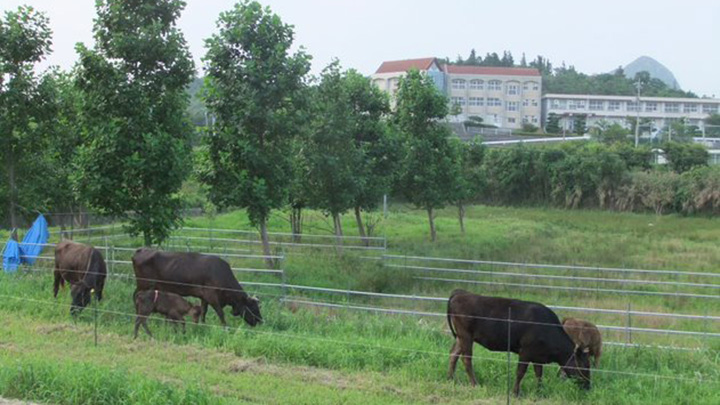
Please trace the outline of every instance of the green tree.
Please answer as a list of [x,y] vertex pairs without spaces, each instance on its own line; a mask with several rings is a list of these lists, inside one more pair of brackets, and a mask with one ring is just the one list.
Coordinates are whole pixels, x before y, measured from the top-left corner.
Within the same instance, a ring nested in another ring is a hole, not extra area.
[[302,49],[290,55],[294,34],[292,26],[284,24],[278,16],[256,2],[244,1],[220,15],[218,22],[219,31],[206,41],[207,53],[204,60],[206,64],[207,105],[217,118],[213,135],[208,138],[209,167],[205,168],[200,178],[210,186],[210,199],[220,206],[234,206],[246,208],[251,222],[259,228],[265,254],[270,255],[267,222],[272,210],[281,208],[287,201],[289,184],[292,178],[291,164],[292,136],[296,133],[297,107],[294,102],[304,86],[304,78],[309,69],[309,58]]
[[82,117],[84,130],[84,143],[79,152],[75,185],[92,207],[101,212],[130,220],[128,229],[133,235],[142,233],[146,245],[162,242],[181,221],[181,203],[177,194],[189,170],[190,156],[189,142],[190,126],[184,118],[188,102],[186,89],[193,77],[194,67],[183,36],[175,24],[185,4],[179,0],[140,0],[126,1],[100,0],[96,3],[97,15],[94,27],[95,46],[92,50],[79,43],[76,49],[80,55],[77,84],[83,95]]
[[671,168],[678,173],[683,173],[690,170],[695,167],[706,166],[708,165],[709,154],[707,148],[703,145],[694,143],[682,142],[668,142],[663,145],[662,149],[665,151],[668,162]]
[[551,112],[548,116],[546,125],[545,132],[553,134],[557,134],[560,133],[560,117],[556,114]]
[[399,128],[407,140],[407,154],[404,158],[401,177],[399,181],[403,194],[414,205],[427,211],[429,220],[431,241],[436,241],[435,216],[434,210],[443,207],[448,201],[456,180],[454,150],[448,141],[452,131],[440,122],[447,116],[448,110],[447,98],[438,92],[431,78],[424,76],[417,70],[411,70],[401,81],[398,89],[395,116]]
[[362,152],[355,143],[354,132],[358,116],[366,111],[354,111],[356,106],[351,98],[349,85],[350,77],[353,73],[341,72],[339,64],[336,60],[325,68],[321,74],[321,80],[314,92],[313,102],[315,109],[311,133],[304,148],[309,168],[308,175],[308,192],[310,196],[311,205],[328,213],[332,217],[335,234],[338,239],[338,247],[342,242],[342,230],[340,216],[354,205],[355,196],[359,193],[361,179],[356,174],[355,169],[361,166]]
[[574,132],[578,135],[584,135],[587,131],[587,116],[584,114],[579,114],[574,117]]
[[484,178],[482,172],[482,164],[485,151],[485,147],[479,142],[475,142],[465,143],[454,137],[452,145],[455,149],[456,162],[455,174],[457,180],[453,183],[454,187],[451,200],[458,207],[458,220],[462,234],[466,232],[464,222],[466,205],[477,199],[484,187]]
[[707,136],[716,137],[720,136],[720,114],[715,113],[708,116],[705,120],[705,132]]
[[2,169],[7,180],[4,192],[7,206],[7,216],[10,227],[14,228],[18,226],[19,216],[17,210],[23,197],[28,197],[26,186],[36,184],[38,150],[44,139],[37,127],[39,121],[46,119],[48,99],[48,95],[42,82],[35,74],[33,70],[35,64],[43,60],[50,51],[52,34],[48,26],[48,20],[44,14],[36,11],[31,7],[23,6],[14,11],[7,11],[0,21],[0,146],[4,163]]
[[598,141],[608,144],[628,142],[630,131],[625,128],[621,125],[617,123],[610,124],[608,121],[604,121],[598,123],[594,129],[593,134]]

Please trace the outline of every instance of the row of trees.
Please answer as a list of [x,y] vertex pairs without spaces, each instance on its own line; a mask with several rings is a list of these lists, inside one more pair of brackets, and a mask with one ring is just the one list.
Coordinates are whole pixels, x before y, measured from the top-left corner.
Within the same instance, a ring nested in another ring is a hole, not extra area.
[[27,207],[26,217],[36,211],[93,211],[128,221],[130,233],[143,235],[146,245],[161,243],[181,221],[180,189],[191,174],[203,184],[210,200],[219,208],[244,208],[262,236],[265,252],[270,253],[266,224],[273,210],[292,207],[294,232],[300,232],[302,208],[321,209],[333,219],[336,236],[342,237],[340,215],[353,210],[362,236],[370,233],[361,213],[376,209],[383,196],[394,191],[427,212],[433,241],[437,235],[433,224],[436,209],[450,203],[458,205],[462,220],[463,206],[469,199],[471,169],[463,168],[463,161],[472,159],[471,147],[451,140],[449,129],[443,124],[449,103],[428,78],[413,70],[402,80],[393,112],[387,95],[356,71],[343,69],[334,61],[316,78],[309,78],[310,58],[302,49],[292,52],[294,29],[257,2],[243,1],[219,16],[217,32],[206,40],[204,102],[213,119],[193,152],[193,126],[188,118],[188,86],[193,83],[194,65],[176,22],[185,4],[179,0],[122,2],[99,0],[94,28],[95,46],[77,45],[79,60],[70,74],[53,70],[37,76],[32,68],[50,52],[51,36],[46,17],[28,6],[6,14],[2,22],[2,77],[0,99],[3,116],[1,134],[6,158],[3,170],[8,182],[0,195],[7,203],[8,225],[18,226],[18,207]]
[[[79,62],[70,74],[53,70],[37,77],[32,66],[49,53],[51,36],[45,16],[26,6],[5,15],[0,30],[3,41],[0,91],[1,137],[6,155],[2,193],[11,226],[16,226],[18,207],[30,207],[24,212],[59,210],[81,211],[86,209],[127,220],[130,232],[143,235],[146,245],[161,243],[181,221],[181,186],[191,175],[202,184],[211,202],[221,208],[243,208],[260,232],[266,254],[270,254],[267,223],[273,211],[290,207],[293,232],[299,233],[303,208],[320,209],[332,218],[336,236],[342,237],[341,215],[353,211],[361,236],[370,234],[362,213],[376,209],[384,194],[395,194],[427,212],[431,240],[436,240],[434,221],[438,209],[448,205],[456,206],[461,230],[466,206],[469,202],[514,203],[568,200],[567,206],[582,206],[599,178],[609,191],[618,185],[612,179],[627,172],[628,162],[616,164],[624,155],[591,147],[574,150],[548,149],[542,152],[519,148],[487,151],[479,144],[460,143],[445,124],[449,101],[435,87],[430,78],[412,70],[400,81],[393,109],[387,96],[364,77],[333,62],[316,78],[309,77],[310,57],[301,49],[293,51],[294,30],[270,10],[253,1],[243,1],[219,16],[217,32],[206,40],[204,101],[212,118],[198,146],[193,147],[195,129],[188,117],[188,87],[193,81],[194,65],[176,22],[185,4],[179,0],[121,2],[104,0],[97,3],[93,48],[78,43]],[[688,152],[676,156],[696,156]]]

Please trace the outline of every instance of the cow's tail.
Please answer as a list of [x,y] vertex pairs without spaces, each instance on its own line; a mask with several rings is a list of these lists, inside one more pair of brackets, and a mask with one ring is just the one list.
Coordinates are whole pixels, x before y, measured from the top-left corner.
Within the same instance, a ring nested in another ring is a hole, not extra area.
[[449,328],[454,338],[458,338],[452,322],[451,305],[454,295],[451,295],[448,301],[447,314],[447,319]]

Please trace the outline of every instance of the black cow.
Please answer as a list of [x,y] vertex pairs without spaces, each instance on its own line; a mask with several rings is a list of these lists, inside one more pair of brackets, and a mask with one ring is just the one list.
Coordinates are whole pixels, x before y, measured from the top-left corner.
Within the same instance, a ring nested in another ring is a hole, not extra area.
[[224,306],[231,306],[233,315],[242,317],[252,327],[262,322],[258,299],[249,296],[244,292],[242,287],[235,277],[228,263],[219,257],[195,253],[175,252],[166,252],[145,248],[139,248],[134,254],[132,260],[137,286],[136,292],[146,290],[157,290],[170,292],[183,296],[192,296],[202,299],[202,318],[204,322],[208,304],[214,309],[223,325],[227,326],[223,310]]
[[[578,379],[582,388],[590,389],[590,366],[588,354],[577,348],[570,337],[566,334],[556,314],[551,310],[542,304],[512,299],[481,296],[459,289],[452,292],[448,302],[447,316],[450,329],[456,339],[451,350],[448,378],[452,380],[458,359],[462,356],[466,370],[473,385],[477,384],[472,365],[472,353],[473,343],[477,342],[489,350],[505,352],[510,351],[519,355],[516,380],[514,388],[515,395],[519,395],[520,385],[529,364],[533,363],[536,376],[541,384],[544,363],[558,363],[567,375]],[[508,322],[511,326],[508,340]]]
[[105,262],[100,252],[94,247],[68,240],[64,240],[56,245],[55,254],[54,285],[53,289],[54,297],[57,297],[60,286],[67,282],[71,284],[71,293],[72,301],[70,313],[74,316],[90,303],[92,290],[94,290],[97,301],[101,301],[107,271]]

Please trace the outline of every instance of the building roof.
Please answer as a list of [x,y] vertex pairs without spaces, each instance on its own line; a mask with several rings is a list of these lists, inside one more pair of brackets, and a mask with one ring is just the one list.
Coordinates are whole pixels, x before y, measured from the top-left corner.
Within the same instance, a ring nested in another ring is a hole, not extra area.
[[429,58],[413,59],[393,61],[386,61],[382,63],[375,73],[378,74],[383,73],[402,72],[406,72],[411,69],[426,70],[430,68],[432,64],[436,62],[436,58],[432,57]]
[[452,65],[444,65],[444,69],[447,73],[456,74],[483,75],[514,76],[541,76],[539,70],[534,68],[502,67],[478,66]]

